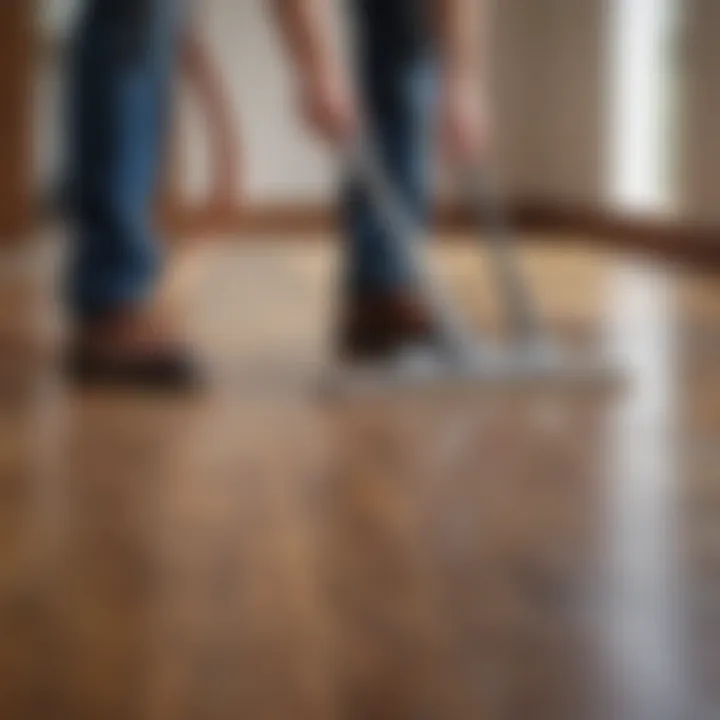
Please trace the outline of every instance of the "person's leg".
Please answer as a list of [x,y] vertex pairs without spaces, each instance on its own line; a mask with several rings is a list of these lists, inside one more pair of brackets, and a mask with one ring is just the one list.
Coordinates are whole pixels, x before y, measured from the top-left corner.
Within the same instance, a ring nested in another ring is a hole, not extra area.
[[[421,228],[428,219],[431,178],[430,165],[434,91],[434,58],[424,15],[428,4],[420,0],[355,0],[355,18],[358,43],[358,80],[361,92],[361,101],[373,140],[377,143],[379,156],[399,198]],[[410,278],[409,271],[396,256],[382,220],[375,211],[364,189],[356,184],[347,188],[343,203],[345,231],[349,242],[347,279],[350,293],[359,295],[392,293],[409,289]]]
[[[428,5],[424,0],[355,0],[358,48],[358,77],[365,120],[385,171],[400,201],[421,230],[429,218],[432,178],[431,166],[434,111],[435,59],[424,14]],[[432,341],[432,325],[429,314],[415,288],[411,271],[397,255],[383,219],[378,213],[362,184],[356,181],[348,184],[343,197],[342,216],[347,245],[344,307],[338,341],[340,354],[350,360],[383,357],[407,343]]]
[[115,312],[143,305],[153,290],[159,265],[160,249],[152,229],[152,204],[162,152],[165,120],[173,60],[180,23],[178,0],[86,0],[72,45],[70,88],[69,198],[73,237],[68,294],[71,314],[81,323]]
[[75,332],[67,357],[67,369],[75,380],[179,390],[195,388],[202,378],[190,354],[157,316],[151,303],[160,263],[160,246],[153,232],[153,199],[160,168],[173,65],[181,29],[183,0],[86,0],[72,46],[70,89],[69,207],[72,237],[67,296]]

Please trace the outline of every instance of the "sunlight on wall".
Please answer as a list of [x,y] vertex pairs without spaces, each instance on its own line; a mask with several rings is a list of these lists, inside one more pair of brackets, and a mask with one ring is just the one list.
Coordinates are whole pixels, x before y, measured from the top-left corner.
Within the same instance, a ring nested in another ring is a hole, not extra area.
[[609,164],[607,178],[610,201],[615,205],[627,210],[662,212],[671,210],[675,200],[672,177],[674,146],[675,78],[672,47],[680,0],[610,0],[611,11],[608,36],[610,68],[609,107]]

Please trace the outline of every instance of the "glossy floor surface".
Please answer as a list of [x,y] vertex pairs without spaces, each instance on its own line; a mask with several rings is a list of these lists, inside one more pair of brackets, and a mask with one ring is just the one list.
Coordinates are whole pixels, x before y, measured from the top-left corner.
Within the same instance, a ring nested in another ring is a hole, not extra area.
[[[582,239],[568,245],[537,237],[524,254],[552,327],[575,344],[597,343],[623,364],[631,379],[624,393],[601,395],[464,392],[320,403],[311,384],[326,354],[335,261],[330,245],[318,242],[208,246],[184,259],[168,291],[187,303],[189,330],[212,373],[212,387],[191,401],[70,389],[27,334],[53,339],[56,328],[47,267],[5,262],[0,290],[0,337],[4,345],[0,390],[0,717],[4,720],[302,720],[690,720],[720,717],[720,287],[716,280],[689,277],[645,260],[598,253]],[[470,247],[458,242],[437,251],[437,261],[478,327],[495,327],[492,297]]]

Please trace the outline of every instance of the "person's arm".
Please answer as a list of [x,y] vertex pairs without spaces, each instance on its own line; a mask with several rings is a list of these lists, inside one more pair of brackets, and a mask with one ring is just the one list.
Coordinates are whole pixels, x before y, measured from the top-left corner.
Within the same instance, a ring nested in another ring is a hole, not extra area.
[[445,150],[452,161],[459,162],[476,161],[486,149],[488,131],[487,124],[487,97],[485,81],[488,19],[488,0],[434,0],[438,21],[441,64],[441,125]]
[[305,119],[314,130],[334,142],[345,142],[351,137],[355,126],[355,115],[350,82],[347,71],[333,41],[333,30],[332,15],[334,0],[271,0],[271,5],[298,79],[301,106]]
[[330,13],[333,4],[332,0],[271,0],[271,5],[292,60],[303,78],[308,78],[320,71],[325,71],[335,60],[330,27]]
[[237,118],[233,117],[221,76],[205,46],[198,31],[190,27],[185,36],[181,56],[182,73],[206,115],[209,132],[212,172],[211,202],[219,206],[231,204],[236,196],[236,184],[238,176],[238,164],[240,160],[240,149],[235,141]]
[[443,63],[444,75],[448,78],[477,82],[481,81],[483,66],[484,37],[486,26],[486,0],[435,0],[437,7],[440,46]]

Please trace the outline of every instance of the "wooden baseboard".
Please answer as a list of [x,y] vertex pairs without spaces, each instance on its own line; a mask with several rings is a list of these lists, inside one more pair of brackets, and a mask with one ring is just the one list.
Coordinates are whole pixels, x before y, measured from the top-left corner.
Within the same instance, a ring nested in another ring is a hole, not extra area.
[[307,234],[321,235],[332,232],[336,225],[335,214],[331,207],[324,204],[278,203],[279,204],[258,205],[244,208],[235,206],[189,208],[182,211],[177,211],[164,218],[164,227],[171,233],[182,238],[196,237],[200,235],[208,237],[222,237],[233,236],[239,238],[245,238],[255,235],[278,235],[307,240]]
[[[533,201],[521,201],[511,204],[510,219],[514,227],[524,232],[555,233],[558,239],[576,239],[579,234],[600,245],[663,257],[715,272],[720,270],[720,227],[707,227],[663,219],[617,215],[605,211]],[[310,237],[331,234],[336,228],[336,215],[332,208],[324,204],[283,203],[253,206],[245,209],[237,207],[218,207],[191,209],[168,218],[167,227],[175,234],[185,237],[208,236],[212,237],[272,235],[307,241]],[[442,206],[437,210],[436,223],[444,232],[462,233],[473,227],[468,213],[455,206]]]
[[695,223],[672,219],[647,216],[642,217],[624,214],[615,214],[609,211],[532,202],[517,203],[512,214],[516,226],[524,230],[557,233],[559,237],[577,238],[580,234],[597,244],[634,253],[642,253],[685,264],[695,269],[717,272],[720,268],[720,226],[705,226]]
[[0,94],[3,103],[0,115],[0,232],[0,246],[17,246],[27,236],[32,225],[32,148],[34,59],[32,49],[35,32],[34,3],[30,0],[1,0],[0,5]]
[[[165,215],[164,229],[180,237],[215,236],[229,236],[246,237],[254,235],[280,235],[307,241],[309,235],[330,234],[337,230],[337,212],[332,206],[324,203],[303,203],[281,202],[246,206],[219,206],[188,208]],[[453,205],[441,205],[436,212],[435,225],[445,232],[467,232],[472,226],[472,219],[468,213]]]

